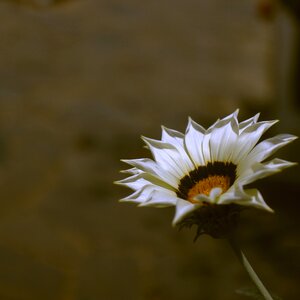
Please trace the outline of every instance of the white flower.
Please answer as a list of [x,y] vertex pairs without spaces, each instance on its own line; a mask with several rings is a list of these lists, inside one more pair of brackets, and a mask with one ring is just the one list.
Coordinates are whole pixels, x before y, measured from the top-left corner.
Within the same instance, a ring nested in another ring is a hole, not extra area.
[[185,134],[163,127],[161,141],[143,137],[143,139],[153,155],[154,160],[146,158],[138,159],[122,160],[133,167],[123,172],[130,174],[128,178],[115,182],[130,188],[135,192],[119,201],[137,202],[141,206],[153,206],[157,207],[176,206],[176,212],[172,225],[177,225],[193,213],[203,207],[214,205],[236,204],[240,206],[249,206],[264,209],[268,211],[273,211],[265,202],[258,189],[247,189],[245,186],[261,178],[271,175],[295,164],[287,161],[275,158],[267,162],[263,162],[278,149],[296,139],[293,135],[283,134],[258,142],[264,132],[277,122],[277,120],[258,122],[258,114],[251,118],[239,123],[237,119],[238,111],[216,122],[206,130],[190,118]]

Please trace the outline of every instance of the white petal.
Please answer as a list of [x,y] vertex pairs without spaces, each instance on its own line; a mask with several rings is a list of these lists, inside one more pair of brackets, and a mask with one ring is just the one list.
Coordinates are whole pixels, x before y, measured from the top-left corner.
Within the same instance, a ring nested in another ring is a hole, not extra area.
[[238,137],[238,127],[237,120],[233,117],[224,121],[220,121],[217,127],[213,128],[211,132],[210,143],[211,157],[211,161],[222,161],[226,162],[226,161],[230,160],[231,154],[234,148],[236,141]]
[[162,127],[162,136],[161,140],[164,142],[172,144],[178,144],[182,146],[183,146],[183,142],[184,134],[178,131],[168,128],[164,126],[160,126]]
[[141,203],[147,201],[153,192],[154,190],[154,186],[152,185],[146,185],[140,190],[135,191],[135,192],[128,196],[119,200],[121,202],[128,202]]
[[202,202],[206,202],[212,204],[216,204],[218,201],[219,196],[222,194],[222,189],[218,187],[214,187],[216,188],[211,189],[209,196],[205,195],[206,194],[202,194],[196,195],[193,199],[193,200],[197,200],[201,203]]
[[178,182],[184,175],[188,174],[190,170],[189,159],[182,157],[177,149],[173,145],[159,141],[143,137],[143,139],[150,149],[159,167],[176,177]]
[[259,117],[260,113],[257,113],[256,115],[246,120],[239,123],[239,129],[240,133],[245,129],[251,125],[257,123],[257,121]]
[[122,159],[122,161],[135,167],[141,170],[154,176],[156,176],[166,183],[170,185],[171,187],[176,188],[178,187],[178,178],[167,171],[158,166],[153,160],[145,158],[141,158],[143,159]]
[[257,180],[274,174],[279,172],[285,168],[295,165],[295,163],[276,158],[272,160],[263,164],[261,163],[257,163],[253,165],[251,169],[250,169],[237,179],[237,182],[241,182],[244,184],[248,184],[253,182]]
[[179,153],[182,158],[186,163],[188,165],[188,169],[189,171],[193,169],[195,167],[191,160],[189,155],[186,150],[184,143],[184,138],[185,136],[181,133],[177,131],[171,129],[165,128],[167,127],[162,126],[162,141],[170,144],[174,146]]
[[287,144],[297,139],[297,137],[292,135],[286,134],[281,134],[276,136],[269,139],[263,141],[253,148],[253,149],[245,159],[245,162],[240,166],[238,170],[238,174],[242,174],[248,168],[253,164],[256,162],[260,162],[270,156],[276,151]]
[[243,184],[239,183],[234,185],[230,192],[225,193],[220,197],[219,204],[238,204],[244,206],[251,206],[257,208],[264,209],[268,211],[273,212],[273,211],[265,202],[262,196],[258,190],[256,189],[248,189],[244,190]]
[[149,181],[145,180],[141,174],[138,174],[131,176],[127,178],[114,182],[115,184],[124,185],[134,190],[138,190],[142,188],[144,186],[150,183]]
[[139,205],[140,206],[145,206],[160,207],[175,206],[177,202],[177,197],[175,193],[168,190],[162,189],[157,189],[153,191],[147,201],[144,202]]
[[240,189],[239,193],[240,192],[243,199],[239,201],[239,200],[235,202],[235,203],[246,206],[251,206],[257,208],[266,210],[270,212],[274,212],[273,211],[265,202],[260,192],[256,189],[249,189],[243,190],[245,189]]
[[218,204],[224,204],[237,203],[237,201],[241,200],[241,197],[235,193],[235,190],[231,190],[233,191],[228,191],[220,196],[218,200]]
[[203,138],[202,145],[202,150],[203,156],[205,163],[206,164],[210,162],[211,162],[211,150],[210,143],[211,133],[206,133]]
[[163,181],[157,177],[152,175],[151,174],[142,172],[142,173],[137,174],[126,178],[115,182],[115,183],[120,185],[124,185],[134,190],[137,190],[142,188],[146,185],[153,184],[170,190],[174,190],[170,186]]
[[223,120],[235,118],[233,119],[237,119],[239,112],[239,108],[237,108],[233,113],[223,118]]
[[237,163],[245,157],[253,148],[257,143],[265,131],[267,130],[273,125],[279,121],[275,120],[273,121],[268,121],[256,123],[247,127],[239,136],[237,140],[236,144],[232,157],[232,162]]
[[237,109],[237,110],[225,117],[221,119],[219,119],[212,125],[206,130],[209,132],[211,132],[211,130],[217,127],[221,127],[222,125],[227,124],[228,121],[233,119],[237,120],[238,112],[239,114],[239,109]]
[[134,175],[136,174],[140,174],[142,171],[134,167],[126,170],[121,170],[120,172],[122,173]]
[[229,157],[229,154],[232,152],[231,149],[234,145],[234,140],[236,140],[236,136],[238,133],[237,116],[239,111],[238,108],[235,112],[216,122],[207,130],[203,140],[202,147],[203,156],[206,163],[218,160],[224,160],[225,157]]
[[121,161],[133,166],[134,167],[145,172],[151,173],[152,174],[156,174],[157,165],[156,164],[153,160],[146,158],[142,158],[140,159],[122,159]]
[[202,205],[198,204],[193,204],[188,201],[180,199],[177,199],[176,208],[176,212],[172,222],[173,226],[177,225],[180,222],[188,215],[192,212],[199,208]]
[[202,148],[202,144],[205,132],[205,129],[190,118],[189,117],[189,121],[184,141],[185,147],[191,158],[196,166],[204,165],[205,163]]
[[218,198],[222,193],[222,189],[218,187],[214,187],[216,188],[211,189],[209,196],[210,199],[215,203],[216,203]]
[[206,131],[206,133],[210,133],[213,128],[215,128],[216,125],[219,124],[220,120],[219,117]]

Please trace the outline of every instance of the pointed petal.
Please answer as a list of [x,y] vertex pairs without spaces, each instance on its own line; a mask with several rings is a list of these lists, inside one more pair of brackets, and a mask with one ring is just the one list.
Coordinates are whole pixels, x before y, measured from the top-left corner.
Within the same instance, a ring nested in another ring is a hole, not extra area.
[[249,189],[243,190],[245,189],[240,189],[239,192],[240,192],[243,199],[239,201],[239,200],[235,202],[235,203],[246,206],[251,206],[257,208],[266,210],[270,212],[274,212],[273,211],[265,202],[260,192],[256,189]]
[[150,174],[142,172],[142,173],[137,174],[126,178],[115,182],[115,183],[120,185],[124,185],[134,190],[137,190],[143,188],[143,186],[151,184],[155,185],[171,190],[173,190],[173,188],[158,177]]
[[142,175],[141,177],[141,174],[138,174],[131,176],[121,180],[113,182],[116,184],[121,185],[122,185],[126,186],[134,190],[138,190],[142,188],[144,186],[149,184],[150,182],[144,179]]
[[237,116],[239,111],[238,108],[235,112],[214,123],[211,127],[207,130],[203,140],[202,147],[203,156],[206,163],[224,158],[228,156],[232,152],[230,147],[234,146],[234,140],[236,140],[236,136],[238,133],[238,127]]
[[211,149],[210,145],[211,133],[206,133],[203,138],[202,145],[202,152],[205,164],[205,165],[210,162],[211,162]]
[[214,187],[216,188],[211,189],[209,197],[214,203],[216,203],[218,198],[222,193],[222,189],[218,187]]
[[205,132],[205,129],[190,118],[189,117],[189,121],[184,141],[185,147],[195,165],[196,166],[200,166],[205,164],[202,148],[202,144]]
[[190,170],[190,163],[189,159],[182,157],[177,149],[173,145],[159,141],[147,138],[142,138],[149,147],[159,167],[163,169],[169,173],[173,175],[173,177],[177,178],[177,182],[186,174],[188,174]]
[[202,205],[198,204],[193,204],[188,201],[180,199],[177,199],[175,216],[174,217],[172,223],[173,226],[177,225],[180,222],[191,213],[197,209]]
[[120,172],[122,173],[134,175],[136,174],[140,174],[142,171],[134,167],[126,170],[121,170]]
[[257,163],[253,165],[251,169],[250,169],[237,179],[237,182],[241,182],[244,184],[249,184],[259,179],[272,175],[281,171],[285,168],[290,167],[296,164],[296,163],[291,162],[276,158],[272,160],[263,164],[261,163]]
[[122,161],[135,167],[141,170],[154,176],[156,176],[166,183],[170,185],[171,187],[176,188],[178,187],[178,181],[177,177],[176,177],[167,171],[158,166],[153,160],[145,158],[141,158],[143,159],[122,159]]
[[233,115],[231,119],[227,119],[224,121],[220,121],[217,127],[213,128],[211,132],[210,142],[211,158],[212,161],[222,161],[226,162],[226,161],[230,160],[236,141],[238,137],[238,125],[236,117]]
[[152,185],[146,185],[140,190],[135,191],[135,192],[128,196],[119,200],[119,202],[128,202],[141,203],[147,201],[153,192],[154,190],[154,186]]
[[142,158],[138,159],[122,159],[121,161],[126,163],[142,171],[147,172],[152,174],[156,174],[156,172],[155,172],[157,168],[156,164],[153,160],[146,158]]
[[242,174],[248,168],[253,164],[256,162],[260,162],[264,160],[270,156],[276,151],[282,147],[295,140],[297,137],[293,135],[285,134],[281,134],[276,136],[269,139],[265,140],[260,143],[254,148],[253,149],[245,159],[245,162],[240,165],[238,169],[239,174]]
[[144,202],[139,205],[140,206],[162,207],[173,206],[175,206],[177,201],[177,197],[175,193],[164,189],[160,189],[158,190],[154,190],[151,194],[147,201]]
[[237,163],[248,155],[248,154],[253,148],[257,143],[265,131],[267,130],[276,123],[279,121],[277,120],[273,120],[275,121],[269,121],[254,123],[254,124],[247,127],[238,137],[234,151],[232,155],[232,162]]
[[273,211],[265,202],[262,196],[258,190],[256,189],[248,189],[244,190],[243,184],[239,183],[234,185],[234,186],[229,193],[225,193],[220,197],[219,204],[236,204],[244,206],[251,206],[257,208],[264,209],[270,212],[274,212]]
[[183,142],[184,134],[178,131],[168,128],[164,126],[160,126],[162,127],[162,136],[161,140],[164,142],[172,144],[176,144],[177,143],[183,146]]
[[259,117],[260,113],[257,113],[256,115],[246,120],[239,123],[239,129],[240,133],[248,127],[256,123],[257,123],[257,121]]
[[232,190],[234,191],[228,192],[228,191],[220,196],[218,202],[218,204],[227,204],[234,203],[238,204],[237,202],[242,199],[241,198],[239,194],[238,196],[235,192],[235,190]]
[[218,201],[219,196],[222,194],[222,189],[218,187],[214,187],[210,192],[209,196],[205,195],[206,194],[201,194],[197,195],[192,199],[194,200],[198,200],[200,203],[205,202],[212,204],[216,204]]
[[228,121],[233,119],[237,120],[238,112],[239,114],[239,109],[235,109],[237,110],[233,112],[234,113],[228,115],[221,119],[219,119],[212,125],[207,129],[207,132],[211,132],[211,130],[217,127],[221,127],[222,125],[227,124]]
[[167,127],[162,126],[162,141],[170,144],[174,146],[179,153],[182,158],[186,163],[188,165],[188,169],[190,170],[194,169],[194,165],[189,155],[186,150],[184,143],[184,134],[174,130],[166,128]]

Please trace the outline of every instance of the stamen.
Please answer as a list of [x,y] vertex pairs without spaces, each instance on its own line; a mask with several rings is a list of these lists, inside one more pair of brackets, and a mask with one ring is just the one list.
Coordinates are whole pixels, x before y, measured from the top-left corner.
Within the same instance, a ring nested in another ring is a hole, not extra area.
[[224,162],[216,161],[212,163],[210,162],[204,166],[200,166],[193,170],[187,175],[181,178],[177,191],[177,196],[181,198],[189,201],[193,203],[197,203],[193,198],[199,194],[204,194],[209,196],[210,192],[213,188],[217,187],[222,189],[222,193],[226,192],[229,188],[234,182],[236,178],[236,165],[230,162]]
[[222,189],[222,193],[226,192],[230,186],[230,176],[212,175],[202,180],[201,180],[197,183],[188,191],[187,198],[190,202],[194,203],[196,202],[193,198],[199,194],[204,194],[208,196],[210,192],[212,189],[217,187]]

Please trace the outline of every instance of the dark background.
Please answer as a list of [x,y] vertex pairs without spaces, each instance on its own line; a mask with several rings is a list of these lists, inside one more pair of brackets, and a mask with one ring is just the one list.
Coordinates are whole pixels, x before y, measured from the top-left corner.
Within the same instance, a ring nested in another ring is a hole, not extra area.
[[[282,121],[271,130],[271,134],[287,132],[299,135],[299,100],[297,96],[298,22],[292,7],[276,6],[272,1],[232,0],[143,1],[139,0],[0,1],[0,283],[0,299],[9,300],[51,299],[60,300],[109,300],[126,299],[141,300],[248,299],[234,290],[252,285],[226,242],[203,236],[193,245],[194,231],[178,231],[170,226],[174,209],[137,208],[133,205],[117,203],[131,191],[111,184],[123,176],[117,172],[127,167],[120,162],[120,158],[136,158],[150,155],[142,146],[140,135],[159,138],[161,124],[184,132],[189,116],[205,126],[240,107],[240,121],[260,111],[262,120],[278,118]],[[243,213],[239,230],[240,241],[246,253],[268,288],[284,299],[299,299],[299,239],[297,235],[299,224],[299,166],[253,184],[260,189],[266,201],[277,213],[271,214],[254,210]],[[297,140],[276,156],[294,161],[298,161],[299,145]]]

